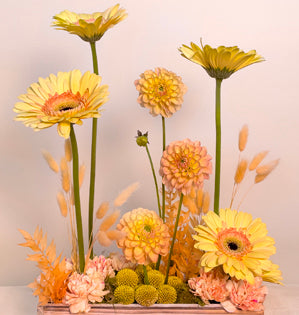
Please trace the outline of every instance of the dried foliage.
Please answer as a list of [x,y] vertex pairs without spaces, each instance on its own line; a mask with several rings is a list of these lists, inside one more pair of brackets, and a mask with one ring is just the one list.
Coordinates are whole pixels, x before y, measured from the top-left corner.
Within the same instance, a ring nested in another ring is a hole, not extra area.
[[248,137],[248,126],[246,125],[244,125],[241,130],[239,134],[239,149],[241,153],[245,148],[247,143]]
[[[209,194],[205,193],[201,190],[197,190],[192,189],[189,195],[184,196],[183,203],[176,236],[172,257],[172,261],[169,273],[169,275],[174,275],[179,277],[185,281],[190,278],[198,276],[199,268],[198,266],[201,255],[202,257],[202,252],[194,247],[195,242],[192,237],[192,234],[194,234],[193,227],[199,224],[201,214],[203,211],[203,207],[209,208]],[[170,235],[172,235],[174,230],[174,226],[177,214],[179,200],[178,200],[179,196],[177,192],[166,191],[166,223],[168,226],[170,231]],[[168,256],[162,258],[164,263],[161,267],[162,273],[166,267]]]
[[57,258],[56,253],[56,248],[53,241],[47,247],[47,234],[43,235],[43,231],[37,227],[32,237],[27,231],[19,230],[23,236],[26,242],[18,245],[30,248],[35,253],[28,255],[27,260],[36,262],[38,267],[41,271],[40,276],[32,283],[28,286],[34,290],[35,290],[33,294],[39,297],[39,302],[42,306],[48,303],[62,303],[62,300],[65,295],[67,287],[67,280],[71,270],[67,269],[65,258],[61,258],[61,253]]

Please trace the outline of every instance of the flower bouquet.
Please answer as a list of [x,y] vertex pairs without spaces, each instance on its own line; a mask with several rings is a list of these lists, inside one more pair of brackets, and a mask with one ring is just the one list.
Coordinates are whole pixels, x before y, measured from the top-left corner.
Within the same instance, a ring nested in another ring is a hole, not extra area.
[[[34,253],[27,256],[29,260],[36,262],[41,274],[29,285],[39,299],[39,314],[53,314],[53,308],[59,313],[87,313],[102,314],[112,312],[142,314],[143,310],[151,307],[153,313],[208,313],[213,314],[229,312],[234,313],[253,311],[263,314],[263,302],[268,291],[262,281],[281,283],[281,273],[278,266],[271,262],[270,256],[275,253],[274,240],[267,235],[266,225],[258,218],[254,219],[251,215],[240,210],[245,194],[239,204],[235,206],[235,198],[245,177],[253,176],[253,184],[249,189],[261,182],[274,170],[280,160],[263,163],[268,151],[261,151],[250,160],[243,157],[248,137],[248,127],[244,125],[239,134],[239,161],[236,168],[230,205],[225,208],[219,208],[221,157],[221,83],[238,70],[264,60],[253,50],[246,53],[235,46],[212,48],[201,43],[201,47],[193,43],[189,46],[183,45],[179,50],[182,56],[202,66],[211,77],[216,79],[216,105],[215,109],[216,133],[214,203],[211,211],[209,192],[204,189],[204,183],[213,172],[212,157],[200,141],[187,139],[166,143],[166,119],[180,110],[187,88],[180,76],[161,67],[143,72],[134,84],[138,92],[138,103],[149,110],[152,116],[162,116],[162,153],[159,172],[161,179],[159,183],[149,149],[149,134],[138,130],[136,138],[137,145],[145,148],[153,175],[157,204],[156,209],[150,210],[139,205],[121,216],[123,205],[138,188],[138,183],[134,183],[122,191],[111,204],[104,200],[94,212],[97,122],[101,114],[101,107],[108,101],[108,87],[101,84],[98,67],[96,44],[107,30],[127,17],[125,10],[116,5],[104,11],[91,14],[77,14],[66,10],[54,16],[53,27],[76,35],[90,44],[93,63],[93,73],[76,70],[51,74],[46,78],[40,78],[28,88],[27,93],[19,96],[20,102],[15,104],[16,119],[37,131],[57,124],[58,134],[65,139],[64,155],[58,164],[49,152],[44,151],[43,155],[49,166],[61,179],[61,188],[56,197],[62,216],[68,218],[72,250],[69,258],[58,255],[53,241],[48,245],[46,233],[38,226],[33,234],[20,230],[26,242],[20,245],[30,248]],[[79,163],[79,155],[74,126],[80,126],[86,118],[92,118],[92,127],[88,219],[88,235],[84,242],[80,195],[80,190],[85,174],[85,166]],[[111,253],[107,256],[94,253],[95,241],[103,247],[109,247],[114,241],[123,253]]]

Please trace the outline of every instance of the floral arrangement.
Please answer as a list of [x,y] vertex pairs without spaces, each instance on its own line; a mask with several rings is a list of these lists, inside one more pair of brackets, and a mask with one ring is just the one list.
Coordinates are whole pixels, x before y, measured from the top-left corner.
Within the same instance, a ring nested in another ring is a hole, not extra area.
[[[59,165],[49,152],[44,151],[43,155],[51,169],[61,177],[61,187],[57,195],[57,200],[62,216],[69,219],[72,250],[70,259],[57,254],[53,240],[48,246],[46,233],[38,226],[33,234],[20,230],[26,242],[20,245],[30,248],[33,252],[28,259],[37,263],[41,273],[30,285],[42,305],[49,303],[61,303],[68,305],[71,313],[89,312],[92,303],[125,304],[137,303],[144,306],[160,303],[200,304],[219,303],[229,312],[240,310],[261,311],[267,290],[262,281],[281,283],[282,278],[278,265],[271,262],[270,256],[275,253],[274,239],[267,235],[266,225],[259,219],[239,210],[246,194],[238,205],[234,205],[236,196],[245,177],[254,176],[252,187],[261,182],[274,170],[280,160],[262,164],[269,151],[262,151],[249,160],[243,157],[248,137],[248,127],[244,125],[239,134],[239,160],[235,174],[231,202],[226,208],[219,208],[221,157],[221,83],[235,72],[245,67],[264,60],[254,50],[247,52],[241,51],[237,46],[212,48],[208,45],[183,45],[179,50],[182,56],[202,66],[211,77],[216,79],[216,96],[215,109],[216,131],[214,209],[210,210],[210,193],[204,190],[204,183],[212,173],[212,157],[200,141],[187,139],[175,141],[167,145],[165,120],[181,109],[187,88],[181,77],[171,71],[161,68],[144,71],[135,82],[139,104],[148,110],[153,117],[162,116],[162,155],[160,163],[161,188],[159,184],[149,149],[149,135],[138,130],[136,140],[138,146],[145,148],[153,176],[156,192],[157,206],[155,211],[139,207],[120,215],[123,205],[139,186],[136,182],[122,191],[112,204],[104,200],[95,212],[94,210],[97,122],[101,115],[101,108],[108,100],[108,87],[101,84],[98,67],[96,44],[109,29],[127,17],[125,10],[116,5],[104,11],[91,14],[77,14],[66,10],[54,16],[53,27],[74,34],[90,44],[94,70],[82,73],[78,70],[51,74],[46,78],[40,78],[28,88],[27,93],[19,96],[20,102],[15,104],[16,119],[37,131],[56,125],[59,136],[65,138],[64,154]],[[80,190],[85,174],[85,164],[80,164],[74,125],[83,125],[83,119],[93,119],[92,130],[88,217],[88,247],[85,249],[81,211]],[[108,257],[95,254],[93,249],[95,242],[106,248],[115,242],[123,253],[110,253]]]

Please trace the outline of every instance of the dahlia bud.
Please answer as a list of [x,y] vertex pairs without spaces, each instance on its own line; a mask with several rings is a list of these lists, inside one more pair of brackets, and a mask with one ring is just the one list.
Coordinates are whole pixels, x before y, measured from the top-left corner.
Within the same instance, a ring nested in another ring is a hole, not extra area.
[[147,132],[144,134],[142,134],[142,132],[138,130],[137,133],[136,140],[136,144],[137,142],[138,146],[144,146],[144,147],[149,143],[148,140],[148,132]]

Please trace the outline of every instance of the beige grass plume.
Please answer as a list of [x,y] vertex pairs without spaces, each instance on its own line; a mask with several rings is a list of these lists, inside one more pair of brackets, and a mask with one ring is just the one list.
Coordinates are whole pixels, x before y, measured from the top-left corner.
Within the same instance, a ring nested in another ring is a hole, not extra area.
[[245,148],[247,143],[248,135],[248,126],[246,125],[244,125],[241,130],[239,134],[239,150],[242,152]]
[[66,217],[68,212],[68,209],[66,200],[63,193],[62,192],[58,192],[57,195],[57,200],[62,216]]
[[100,231],[107,231],[116,221],[119,218],[120,212],[119,210],[115,210],[113,213],[104,219],[99,228]]
[[266,156],[267,155],[269,151],[263,151],[255,155],[250,164],[249,165],[248,169],[251,171],[255,169],[256,169],[256,168],[262,161]]
[[202,208],[202,212],[205,214],[209,211],[210,203],[210,196],[208,192],[205,192],[203,198]]
[[96,218],[98,219],[102,219],[106,214],[109,209],[109,202],[105,201],[107,202],[102,202],[98,209],[96,213]]
[[57,163],[50,153],[48,151],[44,150],[42,150],[42,154],[44,158],[48,164],[48,165],[52,171],[53,170],[56,173],[60,172],[59,171],[59,167]]
[[237,167],[234,179],[237,184],[241,183],[244,178],[247,168],[248,163],[246,159],[242,159],[239,163]]
[[72,151],[70,139],[66,139],[65,142],[65,147],[64,145],[65,153],[65,157],[68,162],[70,162],[72,159]]
[[105,247],[109,247],[112,243],[112,242],[108,237],[106,233],[107,232],[102,231],[98,231],[97,236],[96,234],[97,241],[98,239],[99,244]]
[[279,163],[279,159],[275,160],[274,160],[265,165],[260,166],[256,168],[255,184],[256,183],[258,183],[262,181],[276,168]]
[[83,165],[80,165],[79,172],[79,187],[81,188],[82,185],[84,180],[85,172],[86,168],[85,164],[81,164]]
[[70,189],[71,181],[69,167],[68,163],[65,157],[62,157],[61,160],[60,165],[61,175],[62,183],[62,187],[65,192],[68,192]]
[[115,207],[119,207],[123,205],[128,199],[132,194],[135,191],[139,188],[139,183],[137,182],[132,184],[122,191],[114,201],[114,205]]

